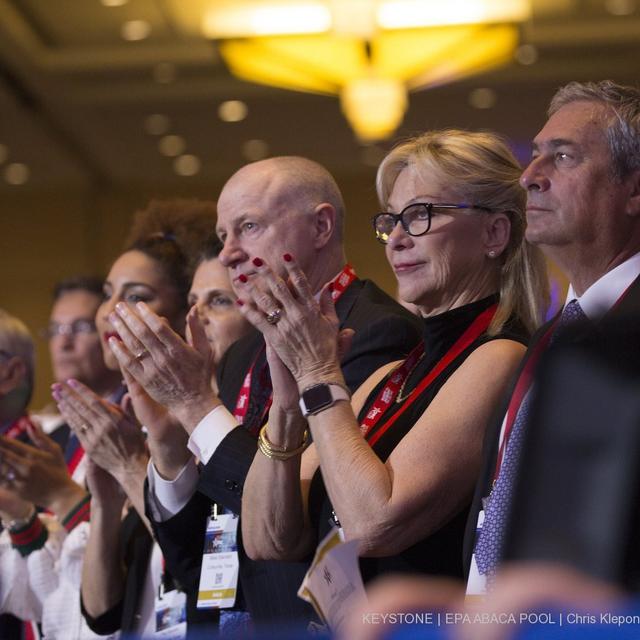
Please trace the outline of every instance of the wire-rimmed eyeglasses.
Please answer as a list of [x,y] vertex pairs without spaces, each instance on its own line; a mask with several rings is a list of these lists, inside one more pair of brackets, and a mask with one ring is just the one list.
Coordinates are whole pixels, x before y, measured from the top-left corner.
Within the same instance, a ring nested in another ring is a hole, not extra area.
[[46,328],[41,331],[41,335],[46,339],[50,339],[56,336],[66,336],[87,335],[96,332],[96,326],[94,320],[82,319],[78,319],[70,323],[59,323],[54,321],[50,322]]
[[492,210],[481,205],[467,204],[438,204],[426,202],[427,203],[414,203],[407,206],[399,213],[384,212],[376,214],[372,219],[374,230],[377,238],[382,244],[387,244],[390,236],[399,221],[408,235],[415,237],[425,235],[430,229],[433,215],[440,213],[449,213],[453,210],[461,210],[478,209],[486,211]]

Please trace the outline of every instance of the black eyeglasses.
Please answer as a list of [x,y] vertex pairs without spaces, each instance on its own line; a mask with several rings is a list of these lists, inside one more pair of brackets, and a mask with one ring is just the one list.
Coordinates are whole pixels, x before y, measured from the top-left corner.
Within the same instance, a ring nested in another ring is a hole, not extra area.
[[71,323],[64,323],[50,322],[47,328],[43,329],[41,333],[44,338],[50,339],[56,336],[74,336],[82,334],[87,335],[96,332],[96,326],[94,320],[78,319]]
[[386,212],[376,214],[372,219],[374,230],[377,238],[382,244],[387,244],[390,236],[399,221],[408,235],[415,237],[425,235],[430,229],[433,214],[448,213],[454,210],[478,209],[491,212],[490,208],[471,204],[445,204],[423,203],[413,203],[406,207],[398,214]]

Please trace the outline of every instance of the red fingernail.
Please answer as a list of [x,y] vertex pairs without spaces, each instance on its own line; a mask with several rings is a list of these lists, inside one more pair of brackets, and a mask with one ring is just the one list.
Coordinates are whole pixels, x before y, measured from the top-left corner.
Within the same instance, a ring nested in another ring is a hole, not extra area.
[[240,274],[238,277],[238,278],[240,281],[240,282],[244,283],[248,282],[248,279],[246,275],[244,274]]
[[238,298],[236,301],[236,303],[238,306],[242,306],[244,305],[244,301],[243,300]]
[[283,256],[284,261],[287,262],[291,262],[293,259],[291,255],[292,254],[286,253]]
[[253,259],[253,263],[256,267],[260,267],[264,264],[263,260],[258,257],[257,257]]

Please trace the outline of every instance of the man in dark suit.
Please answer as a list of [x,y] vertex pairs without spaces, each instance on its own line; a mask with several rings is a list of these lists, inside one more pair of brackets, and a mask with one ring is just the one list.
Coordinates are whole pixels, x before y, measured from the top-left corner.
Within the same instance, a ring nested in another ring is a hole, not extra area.
[[[148,500],[150,516],[170,569],[191,590],[197,589],[206,520],[212,501],[239,515],[243,483],[257,449],[257,432],[267,418],[272,395],[264,341],[260,333],[255,331],[231,347],[218,371],[219,394],[212,392],[202,375],[206,363],[198,352],[174,341],[169,349],[161,349],[162,338],[154,341],[150,334],[140,342],[147,348],[135,358],[132,353],[120,355],[123,362],[156,400],[168,407],[190,435],[189,447],[203,465],[199,474],[190,452],[154,442],[155,434],[150,433],[150,445],[155,454],[150,468]],[[344,202],[335,181],[323,167],[305,158],[281,157],[251,164],[239,170],[225,185],[218,201],[217,233],[225,245],[218,259],[229,269],[233,285],[239,296],[262,259],[286,278],[284,263],[292,254],[305,273],[314,293],[331,283],[341,328],[354,330],[352,344],[342,363],[349,389],[355,390],[371,373],[385,363],[404,357],[420,338],[420,322],[370,281],[359,280],[346,261],[343,245]],[[308,563],[253,562],[244,554],[239,540],[241,585],[246,604],[255,621],[310,619],[311,608],[295,596]],[[153,332],[154,319],[141,313],[141,318]],[[271,311],[275,322],[280,311]],[[165,389],[159,380],[167,379]]]
[[552,100],[547,123],[534,140],[533,158],[521,177],[521,184],[528,191],[526,240],[540,246],[548,257],[561,267],[571,283],[563,312],[539,331],[530,346],[508,402],[494,431],[487,435],[483,473],[477,487],[467,532],[465,558],[470,566],[467,594],[481,594],[499,566],[503,551],[505,530],[511,510],[511,499],[528,421],[531,384],[540,355],[553,340],[560,326],[570,333],[572,321],[580,320],[579,326],[634,313],[640,302],[640,90],[605,81],[598,83],[571,83],[558,91]]

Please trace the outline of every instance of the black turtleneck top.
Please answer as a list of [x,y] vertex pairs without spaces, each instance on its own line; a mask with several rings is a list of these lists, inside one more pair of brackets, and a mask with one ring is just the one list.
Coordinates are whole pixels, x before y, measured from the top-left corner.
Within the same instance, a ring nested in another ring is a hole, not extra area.
[[[462,577],[462,545],[468,509],[468,505],[439,530],[397,555],[390,557],[359,559],[364,582],[384,573],[397,572],[415,572]],[[402,396],[408,395],[428,374],[480,314],[498,301],[498,295],[493,296],[423,319],[424,327],[423,331],[424,355],[407,378]],[[509,339],[525,344],[529,337],[519,322],[511,321],[495,336],[483,334],[454,359],[409,407],[374,445],[373,450],[381,460],[385,461],[401,440],[413,427],[442,387],[454,372],[475,349],[487,342],[498,339]],[[332,507],[319,469],[312,479],[309,500],[309,510],[312,523],[316,528],[320,540],[328,532],[333,522]],[[388,379],[387,375],[372,391],[357,418],[361,423]],[[403,405],[394,401],[367,436],[372,437]],[[417,475],[421,469],[415,469]]]

